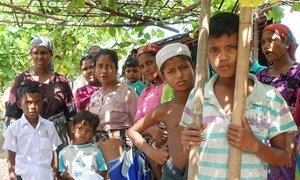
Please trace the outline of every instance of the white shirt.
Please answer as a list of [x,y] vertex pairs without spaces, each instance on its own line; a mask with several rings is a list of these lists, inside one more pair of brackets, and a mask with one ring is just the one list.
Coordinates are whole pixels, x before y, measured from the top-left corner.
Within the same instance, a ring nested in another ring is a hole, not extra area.
[[54,152],[61,143],[62,143],[52,122],[49,121],[39,116],[38,123],[35,129],[27,120],[23,114],[21,118],[11,124],[8,128],[6,133],[6,137],[4,142],[3,149],[12,151],[16,153],[15,164],[15,173],[23,178],[23,180],[36,180],[40,179],[47,180],[53,179],[53,176],[51,164],[53,156],[53,150]]

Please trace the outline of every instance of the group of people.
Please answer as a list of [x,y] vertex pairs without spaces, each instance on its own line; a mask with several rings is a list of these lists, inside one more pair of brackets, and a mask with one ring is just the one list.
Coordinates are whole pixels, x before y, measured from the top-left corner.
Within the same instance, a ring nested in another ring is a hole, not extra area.
[[299,172],[300,146],[297,126],[300,126],[300,66],[295,60],[296,41],[289,28],[281,24],[267,25],[262,32],[262,50],[271,66],[262,67],[255,61],[248,61],[251,65],[248,82],[245,114],[241,117],[242,127],[231,124],[236,70],[239,24],[239,16],[231,13],[219,13],[210,18],[207,51],[207,58],[215,73],[205,85],[203,108],[203,123],[198,127],[193,122],[194,87],[195,75],[194,70],[195,66],[188,46],[180,43],[172,43],[161,48],[153,44],[143,46],[129,56],[122,68],[122,74],[125,78],[124,82],[119,82],[118,71],[118,57],[115,51],[98,47],[91,48],[88,54],[82,57],[79,64],[86,84],[72,91],[68,78],[54,71],[52,62],[53,50],[51,42],[47,37],[37,36],[30,42],[30,54],[34,63],[34,68],[24,72],[17,76],[11,88],[9,100],[6,109],[6,115],[9,123],[3,149],[8,150],[8,159],[9,175],[11,179],[111,179],[144,179],[152,178],[166,180],[172,179],[181,180],[187,179],[189,150],[191,146],[199,145],[200,156],[198,166],[198,179],[227,179],[229,145],[236,147],[242,151],[241,171],[241,179],[295,179]]

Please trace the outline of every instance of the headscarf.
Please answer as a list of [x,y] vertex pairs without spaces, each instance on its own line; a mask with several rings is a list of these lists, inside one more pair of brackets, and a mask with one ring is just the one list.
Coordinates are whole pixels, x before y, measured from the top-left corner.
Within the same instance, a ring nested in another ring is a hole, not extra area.
[[278,34],[281,38],[285,39],[289,46],[288,51],[289,55],[291,58],[291,59],[295,60],[295,53],[298,46],[298,45],[294,36],[290,29],[285,25],[276,23],[277,24],[272,24],[268,25],[264,28],[262,32],[268,31],[272,31]]
[[43,47],[47,48],[50,52],[52,55],[53,53],[53,46],[49,38],[45,36],[37,36],[33,38],[30,43],[30,53],[32,50],[33,49],[37,47]]
[[157,53],[160,49],[157,45],[153,44],[148,44],[150,45],[146,45],[139,48],[137,54],[136,53],[136,58],[142,54],[143,53],[150,52]]
[[[30,54],[32,50],[37,47],[43,47],[47,48],[52,55],[53,55],[53,45],[48,37],[44,36],[36,36],[31,40],[30,45]],[[52,60],[52,58],[50,58],[50,62],[49,67],[51,71],[54,71],[54,66]]]

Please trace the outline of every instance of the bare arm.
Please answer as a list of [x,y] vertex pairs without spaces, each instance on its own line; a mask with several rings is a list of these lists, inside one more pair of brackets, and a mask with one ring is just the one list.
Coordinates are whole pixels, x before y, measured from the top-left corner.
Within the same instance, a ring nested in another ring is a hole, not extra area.
[[52,166],[54,179],[57,179],[58,178],[57,174],[58,164],[57,159],[57,155],[56,151],[53,151],[53,153]]
[[243,151],[249,151],[255,154],[261,159],[271,165],[278,166],[280,166],[287,165],[289,161],[289,157],[288,153],[286,149],[286,133],[279,134],[274,137],[270,140],[271,142],[271,147],[270,147],[262,142],[258,139],[256,137],[253,133],[247,119],[246,119],[244,115],[242,119],[243,127],[237,126],[232,124],[229,126],[228,133],[228,142],[235,147]]
[[105,180],[109,179],[107,177],[107,171],[101,171],[97,173],[102,176],[104,180]]
[[7,117],[7,120],[9,123],[10,124],[18,119],[14,117]]
[[70,144],[73,140],[73,135],[72,131],[73,123],[72,121],[67,121],[67,127],[68,133],[70,140]]
[[7,157],[8,166],[9,176],[10,180],[16,180],[15,167],[15,161],[16,153],[12,151],[8,150],[8,159]]
[[141,134],[142,132],[151,126],[157,123],[159,118],[159,114],[157,110],[159,108],[154,108],[153,110],[148,113],[146,117],[139,120],[129,129],[127,133],[128,137],[132,140],[133,144],[134,144],[149,157],[160,164],[162,164],[167,160],[168,154],[166,150],[164,149],[156,149],[149,145],[144,139]]

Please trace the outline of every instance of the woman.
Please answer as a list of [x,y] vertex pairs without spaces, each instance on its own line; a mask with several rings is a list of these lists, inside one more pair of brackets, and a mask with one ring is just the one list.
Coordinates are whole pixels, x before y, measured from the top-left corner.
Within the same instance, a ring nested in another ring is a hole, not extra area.
[[100,122],[95,133],[95,138],[104,155],[106,162],[116,159],[121,156],[122,152],[130,148],[131,144],[126,135],[126,131],[133,123],[136,112],[138,96],[133,89],[126,85],[119,83],[117,79],[118,61],[117,55],[115,51],[107,49],[101,49],[94,58],[95,66],[95,74],[103,86],[96,90],[91,97],[89,107],[89,111],[99,116]]
[[95,76],[94,67],[93,56],[92,54],[88,54],[88,55],[82,57],[80,61],[80,65],[83,77],[88,83],[88,85],[84,85],[83,87],[77,89],[76,92],[76,106],[79,111],[85,110],[87,106],[90,101],[91,96],[101,85],[101,84],[97,78]]
[[30,55],[33,61],[34,65],[33,69],[23,72],[15,78],[11,88],[9,100],[7,105],[6,116],[12,121],[16,120],[21,117],[23,112],[17,105],[18,100],[16,95],[19,87],[24,84],[34,84],[38,85],[42,88],[43,92],[43,98],[41,116],[46,119],[53,122],[64,145],[68,145],[69,141],[68,134],[68,130],[67,126],[71,129],[71,123],[70,118],[75,115],[76,111],[72,93],[69,83],[69,80],[64,76],[58,73],[53,71],[52,61],[53,53],[53,47],[51,42],[48,37],[41,36],[37,36],[32,39],[30,46]]
[[[294,113],[296,101],[297,94],[300,84],[300,68],[299,64],[295,62],[295,53],[297,46],[296,41],[292,33],[288,27],[282,24],[272,24],[265,27],[262,32],[262,50],[266,57],[270,65],[269,67],[261,71],[256,75],[261,82],[267,84],[271,85],[276,88],[281,94],[287,103],[289,107],[291,112]],[[270,167],[270,173],[268,179],[295,179],[295,170],[296,162],[291,152],[292,160],[291,158],[292,167]],[[289,151],[293,151],[291,150],[290,145],[294,144],[293,137],[287,138],[287,142]]]

